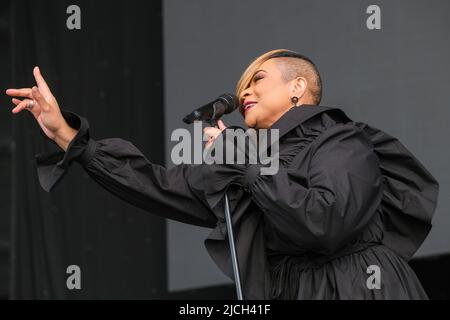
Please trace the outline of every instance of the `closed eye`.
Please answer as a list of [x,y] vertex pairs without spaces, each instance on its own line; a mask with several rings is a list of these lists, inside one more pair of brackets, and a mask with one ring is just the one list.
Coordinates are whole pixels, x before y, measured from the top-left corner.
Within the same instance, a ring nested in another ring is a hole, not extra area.
[[266,71],[261,69],[261,70],[256,71],[253,76],[252,82],[255,83],[263,78],[264,78],[263,74],[268,73]]
[[256,82],[264,77],[260,76],[255,76],[253,80],[255,82]]

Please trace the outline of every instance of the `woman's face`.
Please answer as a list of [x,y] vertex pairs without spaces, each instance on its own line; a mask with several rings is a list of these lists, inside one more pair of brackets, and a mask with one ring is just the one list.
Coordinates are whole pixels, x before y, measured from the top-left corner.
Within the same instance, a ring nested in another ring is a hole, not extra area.
[[[287,111],[292,107],[291,98],[294,94],[293,80],[288,82],[283,79],[282,74],[273,58],[266,61],[260,66],[254,74],[249,87],[242,92],[240,98],[241,105],[243,105],[240,110],[244,117],[247,126],[253,128],[270,128],[273,123],[277,120]],[[257,104],[248,104],[252,102]]]

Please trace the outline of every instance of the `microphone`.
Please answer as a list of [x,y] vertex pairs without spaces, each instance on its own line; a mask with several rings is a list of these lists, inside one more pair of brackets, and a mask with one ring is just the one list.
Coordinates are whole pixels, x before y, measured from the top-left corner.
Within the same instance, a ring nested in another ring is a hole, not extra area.
[[221,117],[225,114],[231,113],[239,107],[239,99],[234,94],[226,93],[221,95],[213,101],[193,111],[189,114],[183,118],[183,122],[188,124],[192,123],[197,120],[210,122],[215,123]]

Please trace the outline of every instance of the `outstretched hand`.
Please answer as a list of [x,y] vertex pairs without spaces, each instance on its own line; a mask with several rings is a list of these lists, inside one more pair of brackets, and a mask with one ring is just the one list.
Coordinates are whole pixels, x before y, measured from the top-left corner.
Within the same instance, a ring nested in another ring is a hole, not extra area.
[[[12,101],[15,106],[12,110],[12,114],[17,114],[23,111],[24,109],[30,111],[47,137],[53,140],[62,148],[66,150],[69,143],[75,136],[77,131],[69,126],[62,115],[59,106],[57,102],[41,73],[38,66],[33,69],[33,74],[37,85],[30,88],[23,88],[19,89],[13,88],[6,90],[6,94],[12,97]],[[16,97],[24,98],[21,100]]]

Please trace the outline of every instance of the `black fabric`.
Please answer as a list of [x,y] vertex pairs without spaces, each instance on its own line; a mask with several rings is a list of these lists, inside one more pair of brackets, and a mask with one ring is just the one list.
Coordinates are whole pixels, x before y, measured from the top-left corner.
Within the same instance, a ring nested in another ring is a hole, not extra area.
[[[85,145],[89,140],[89,136],[86,132],[88,125],[87,120],[84,119],[77,116],[73,113],[62,110],[62,113],[67,122],[71,127],[80,129],[79,130],[75,138],[70,143],[68,147],[72,151],[69,153],[65,153],[61,155],[61,152],[55,152],[45,156],[42,160],[39,156],[36,156],[38,168],[38,177],[49,177],[51,180],[40,180],[41,185],[46,192],[50,191],[51,186],[55,185],[62,177],[66,172],[66,170],[74,160],[82,155],[86,149]],[[82,145],[78,140],[83,140]],[[59,161],[55,166],[54,161]],[[48,140],[53,142],[53,140],[47,138]]]
[[[287,112],[271,128],[280,130],[280,169],[276,175],[258,175],[253,171],[249,174],[250,164],[181,165],[168,169],[153,164],[132,144],[121,139],[103,139],[91,144],[87,128],[82,126],[74,142],[65,154],[40,156],[40,162],[48,165],[61,166],[61,159],[78,159],[92,178],[108,190],[128,202],[152,212],[170,212],[165,217],[192,224],[207,226],[213,229],[205,242],[207,250],[218,266],[232,279],[232,272],[222,200],[226,191],[229,196],[245,298],[250,299],[427,299],[427,295],[407,261],[417,249],[430,229],[432,216],[437,202],[438,184],[414,156],[396,139],[366,124],[350,120],[341,109],[321,106],[302,105]],[[367,287],[367,267],[374,264],[381,269],[381,290],[372,290]],[[39,172],[41,184],[51,189],[65,171],[46,170]],[[78,155],[84,147],[83,156]]]
[[[59,148],[42,137],[40,129],[29,112],[22,112],[12,118],[15,144],[14,155],[14,199],[11,266],[11,299],[41,299],[158,298],[166,294],[165,220],[135,208],[98,187],[78,165],[72,168],[65,178],[67,182],[51,193],[44,192],[37,179],[34,154],[51,152],[60,164],[54,167],[44,162],[39,163],[39,174],[54,175],[55,179],[48,182],[46,189],[57,181],[81,150],[72,145],[73,153],[59,158]],[[133,140],[148,156],[153,163],[164,163],[163,93],[162,82],[162,10],[161,1],[132,0],[128,1],[84,0],[74,2],[63,0],[19,0],[11,2],[12,68],[14,79],[7,87],[20,88],[35,85],[32,70],[37,64],[61,108],[83,115],[95,123],[95,134],[106,137],[116,135]],[[65,10],[74,3],[81,8],[81,30],[70,30],[65,26],[68,15]],[[69,265],[78,265],[81,269],[81,290],[69,290],[66,285],[67,276],[66,270]],[[65,117],[74,126],[80,125],[78,117]]]

